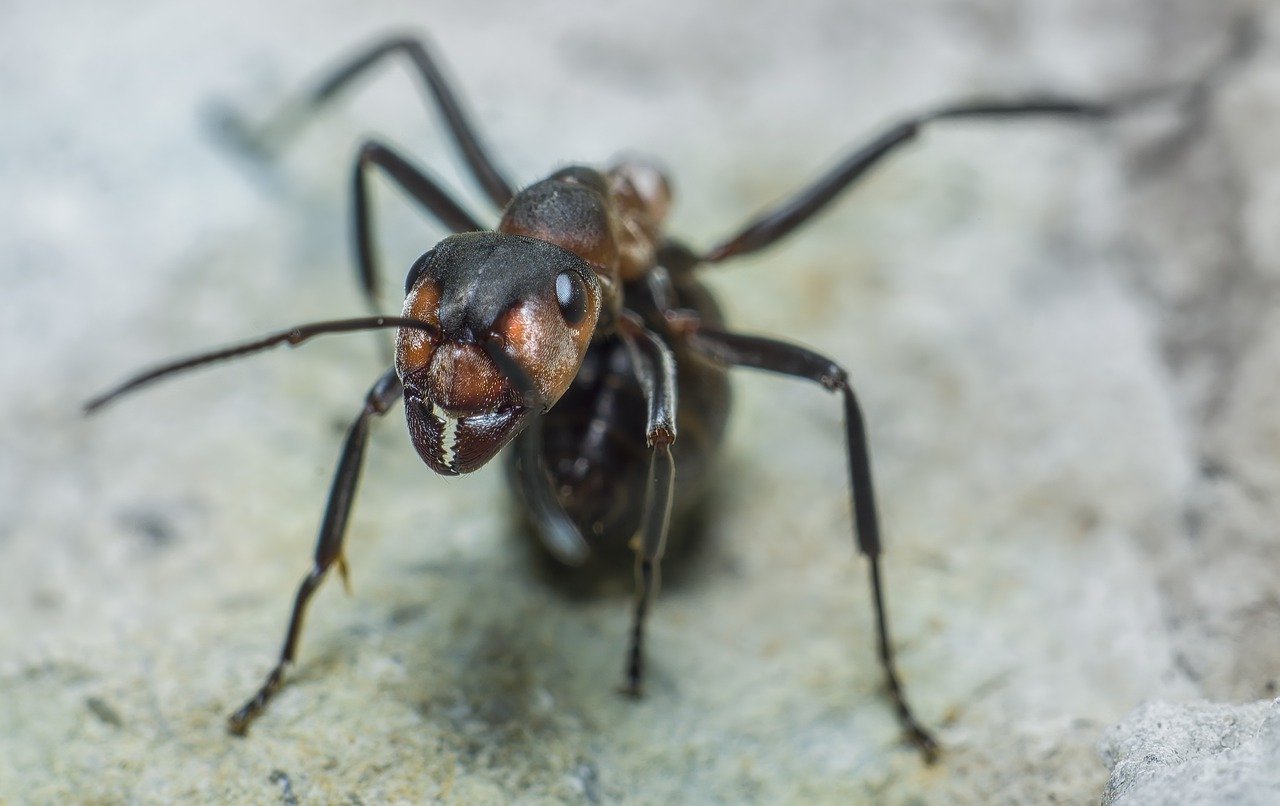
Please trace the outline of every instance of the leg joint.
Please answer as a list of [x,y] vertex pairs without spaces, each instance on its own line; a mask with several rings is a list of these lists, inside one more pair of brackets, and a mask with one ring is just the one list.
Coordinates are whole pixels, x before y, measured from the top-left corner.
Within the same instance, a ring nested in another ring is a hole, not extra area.
[[827,389],[831,391],[840,391],[849,389],[848,375],[845,369],[832,362],[817,380]]
[[357,170],[362,170],[368,162],[380,163],[390,151],[388,147],[380,141],[375,139],[369,139],[362,142],[358,148],[357,157]]

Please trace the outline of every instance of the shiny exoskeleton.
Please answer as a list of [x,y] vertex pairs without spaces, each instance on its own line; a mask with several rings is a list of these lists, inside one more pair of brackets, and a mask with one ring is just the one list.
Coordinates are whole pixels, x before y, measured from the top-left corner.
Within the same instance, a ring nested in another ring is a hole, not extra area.
[[814,382],[839,395],[843,406],[856,544],[868,563],[881,660],[890,696],[907,734],[928,760],[938,747],[912,714],[895,670],[881,582],[880,539],[863,418],[845,371],[835,362],[803,347],[726,330],[715,302],[695,277],[701,268],[770,246],[822,209],[874,165],[935,120],[1053,116],[1097,119],[1112,113],[1109,106],[1051,97],[954,105],[902,120],[851,152],[830,170],[711,248],[700,252],[671,240],[664,234],[671,190],[660,170],[633,160],[600,169],[571,165],[516,193],[489,156],[426,48],[414,38],[390,38],[362,52],[259,128],[226,117],[224,132],[250,153],[269,156],[319,108],[375,65],[393,56],[407,57],[441,114],[474,179],[502,214],[495,228],[486,228],[433,179],[380,141],[362,144],[352,172],[354,241],[361,287],[376,312],[380,285],[373,245],[368,177],[377,169],[454,232],[417,260],[407,275],[403,313],[301,325],[263,338],[164,365],[139,375],[86,404],[91,412],[122,394],[182,370],[327,333],[397,328],[395,363],[372,386],[346,436],[310,568],[297,593],[280,657],[258,692],[230,718],[230,730],[241,734],[266,705],[294,660],[306,608],[315,589],[334,566],[345,577],[344,536],[372,421],[403,397],[411,440],[425,464],[441,475],[465,474],[485,464],[507,445],[513,486],[545,550],[564,564],[580,565],[593,553],[632,553],[636,564],[636,596],[626,658],[624,690],[638,695],[642,684],[644,628],[674,512],[695,505],[723,434],[729,403],[728,368],[753,367]]

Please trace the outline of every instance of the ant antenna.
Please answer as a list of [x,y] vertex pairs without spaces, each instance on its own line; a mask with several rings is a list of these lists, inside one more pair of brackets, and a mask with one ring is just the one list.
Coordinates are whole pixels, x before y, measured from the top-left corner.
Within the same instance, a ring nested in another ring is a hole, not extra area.
[[281,344],[296,346],[318,335],[390,328],[408,328],[439,335],[439,328],[426,322],[409,318],[377,316],[302,324],[264,337],[170,362],[141,373],[85,403],[83,409],[84,415],[92,414],[116,399],[172,375],[197,367],[259,352]]
[[491,336],[479,340],[480,347],[498,367],[503,376],[507,378],[520,394],[524,405],[544,413],[551,407],[529,375],[521,366],[518,361],[505,350],[500,338]]

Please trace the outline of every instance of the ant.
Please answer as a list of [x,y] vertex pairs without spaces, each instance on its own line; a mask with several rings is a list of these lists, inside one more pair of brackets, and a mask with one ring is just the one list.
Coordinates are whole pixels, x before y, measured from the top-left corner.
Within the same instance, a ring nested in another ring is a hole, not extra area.
[[496,229],[487,229],[436,180],[377,139],[362,143],[352,170],[352,213],[356,262],[362,292],[376,313],[380,281],[373,245],[368,179],[378,170],[454,233],[417,258],[407,273],[403,314],[311,323],[155,367],[90,400],[86,413],[174,373],[327,334],[395,328],[395,363],[375,380],[345,437],[319,532],[312,565],[298,588],[279,659],[254,695],[228,719],[229,731],[242,735],[267,706],[295,659],[308,601],[332,568],[347,582],[344,534],[357,488],[371,423],[403,398],[410,438],[424,463],[441,475],[462,475],[485,465],[506,445],[513,490],[548,555],[566,565],[581,566],[591,554],[635,554],[635,595],[625,660],[624,693],[639,697],[643,680],[645,623],[659,580],[670,525],[697,504],[723,437],[730,401],[728,369],[751,367],[815,383],[839,396],[843,410],[855,544],[868,565],[879,655],[888,693],[904,731],[927,762],[935,759],[940,746],[913,713],[895,666],[881,573],[882,546],[863,414],[846,370],[832,359],[797,344],[728,330],[715,301],[698,279],[699,270],[769,247],[814,217],[870,170],[933,124],[947,120],[1057,118],[1098,121],[1126,107],[1051,96],[950,105],[903,119],[854,149],[833,168],[705,251],[695,250],[664,235],[671,188],[659,168],[630,159],[602,168],[571,164],[518,191],[496,166],[426,46],[419,39],[392,36],[364,50],[255,131],[229,118],[224,129],[245,149],[268,156],[353,82],[389,58],[406,57],[441,115],[474,180],[501,213]]

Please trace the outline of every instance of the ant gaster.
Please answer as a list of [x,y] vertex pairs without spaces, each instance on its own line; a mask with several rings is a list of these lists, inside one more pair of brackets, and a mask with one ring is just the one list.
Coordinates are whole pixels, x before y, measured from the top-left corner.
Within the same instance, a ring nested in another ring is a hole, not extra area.
[[322,106],[370,68],[395,55],[408,57],[446,124],[473,178],[502,214],[495,230],[487,230],[434,179],[378,140],[363,143],[353,166],[353,217],[356,258],[362,290],[375,311],[379,285],[372,241],[368,178],[376,168],[455,233],[419,257],[407,274],[403,314],[313,323],[154,368],[87,403],[88,411],[174,372],[329,333],[397,327],[395,362],[371,387],[345,438],[309,571],[298,590],[279,660],[255,695],[228,719],[231,731],[240,735],[263,710],[295,659],[307,602],[332,567],[347,579],[343,541],[372,421],[403,396],[410,437],[423,461],[438,474],[457,475],[482,467],[509,443],[512,485],[546,551],[565,564],[581,565],[591,552],[635,552],[636,588],[625,666],[624,691],[641,693],[645,619],[657,585],[670,522],[698,502],[706,472],[722,439],[729,403],[728,368],[751,367],[814,382],[839,395],[843,409],[855,542],[868,565],[881,661],[889,695],[907,735],[928,761],[939,746],[914,716],[895,668],[881,576],[882,551],[863,416],[845,370],[830,358],[791,343],[726,330],[717,305],[697,278],[698,269],[769,247],[819,212],[873,166],[936,120],[1057,116],[1093,120],[1112,114],[1113,106],[1051,97],[952,105],[902,120],[851,152],[833,168],[707,251],[695,251],[664,234],[671,192],[661,171],[631,160],[603,169],[568,166],[516,193],[490,157],[427,49],[415,38],[391,38],[362,52],[256,131],[225,117],[223,131],[248,150],[268,156]]

